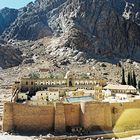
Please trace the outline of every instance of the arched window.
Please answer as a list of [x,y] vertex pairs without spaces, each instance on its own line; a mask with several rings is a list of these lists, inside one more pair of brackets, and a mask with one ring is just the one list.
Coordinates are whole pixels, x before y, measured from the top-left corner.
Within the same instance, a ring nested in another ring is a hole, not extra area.
[[69,87],[72,87],[72,79],[69,79]]

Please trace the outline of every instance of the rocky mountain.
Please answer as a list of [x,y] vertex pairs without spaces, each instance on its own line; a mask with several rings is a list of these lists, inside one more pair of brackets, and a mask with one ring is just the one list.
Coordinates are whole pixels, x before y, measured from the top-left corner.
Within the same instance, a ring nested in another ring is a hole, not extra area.
[[[140,62],[140,0],[36,0],[33,4],[33,2],[29,3],[26,7],[19,9],[18,12],[11,12],[15,16],[10,16],[14,18],[12,18],[4,28],[3,26],[2,33],[1,38],[5,40],[11,40],[9,39],[20,40],[36,40],[45,37],[56,37],[61,38],[59,43],[55,45],[56,48],[63,47],[82,52],[82,56],[84,55],[86,59],[93,58],[100,60],[109,61],[112,63],[117,62],[121,59],[129,58],[134,60]],[[2,20],[0,20],[0,26],[3,25]],[[53,48],[54,46],[50,44]],[[8,17],[5,19],[9,19]],[[19,13],[17,14],[13,13]]]
[[5,8],[1,10],[0,11],[0,36],[4,30],[12,24],[17,17],[18,15],[18,10],[14,9]]

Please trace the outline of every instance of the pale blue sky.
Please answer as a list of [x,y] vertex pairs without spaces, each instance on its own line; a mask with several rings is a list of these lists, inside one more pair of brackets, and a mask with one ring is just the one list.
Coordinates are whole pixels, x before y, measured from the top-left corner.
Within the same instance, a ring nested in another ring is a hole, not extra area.
[[0,0],[0,9],[4,8],[5,7],[14,8],[18,9],[28,4],[30,2],[35,0]]

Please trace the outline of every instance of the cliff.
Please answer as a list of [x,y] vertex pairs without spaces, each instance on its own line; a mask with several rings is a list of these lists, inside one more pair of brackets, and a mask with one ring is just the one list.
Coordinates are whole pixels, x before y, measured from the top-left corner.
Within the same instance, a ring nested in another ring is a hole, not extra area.
[[[4,29],[1,38],[5,40],[13,39],[24,40],[36,40],[45,37],[63,37],[61,41],[61,46],[75,49],[83,52],[87,58],[103,59],[106,58],[111,60],[115,59],[119,60],[129,58],[135,60],[139,62],[140,60],[140,0],[89,0],[36,0],[34,3],[32,2],[25,7],[18,10],[18,15],[14,21],[10,24],[8,28]],[[0,27],[2,24],[1,19],[0,21]]]

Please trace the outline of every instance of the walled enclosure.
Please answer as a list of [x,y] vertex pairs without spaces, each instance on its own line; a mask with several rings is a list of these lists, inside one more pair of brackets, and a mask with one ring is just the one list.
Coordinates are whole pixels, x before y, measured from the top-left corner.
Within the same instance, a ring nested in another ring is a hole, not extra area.
[[114,103],[92,102],[88,102],[79,104],[59,103],[50,104],[42,106],[35,106],[31,105],[23,104],[12,103],[8,102],[4,104],[3,125],[3,131],[10,131],[14,129],[14,130],[19,131],[42,131],[46,132],[50,131],[63,132],[65,131],[67,126],[81,126],[85,129],[90,130],[88,129],[106,131],[120,132],[132,130],[136,130],[140,129],[140,100],[134,100],[133,102],[121,103]]

